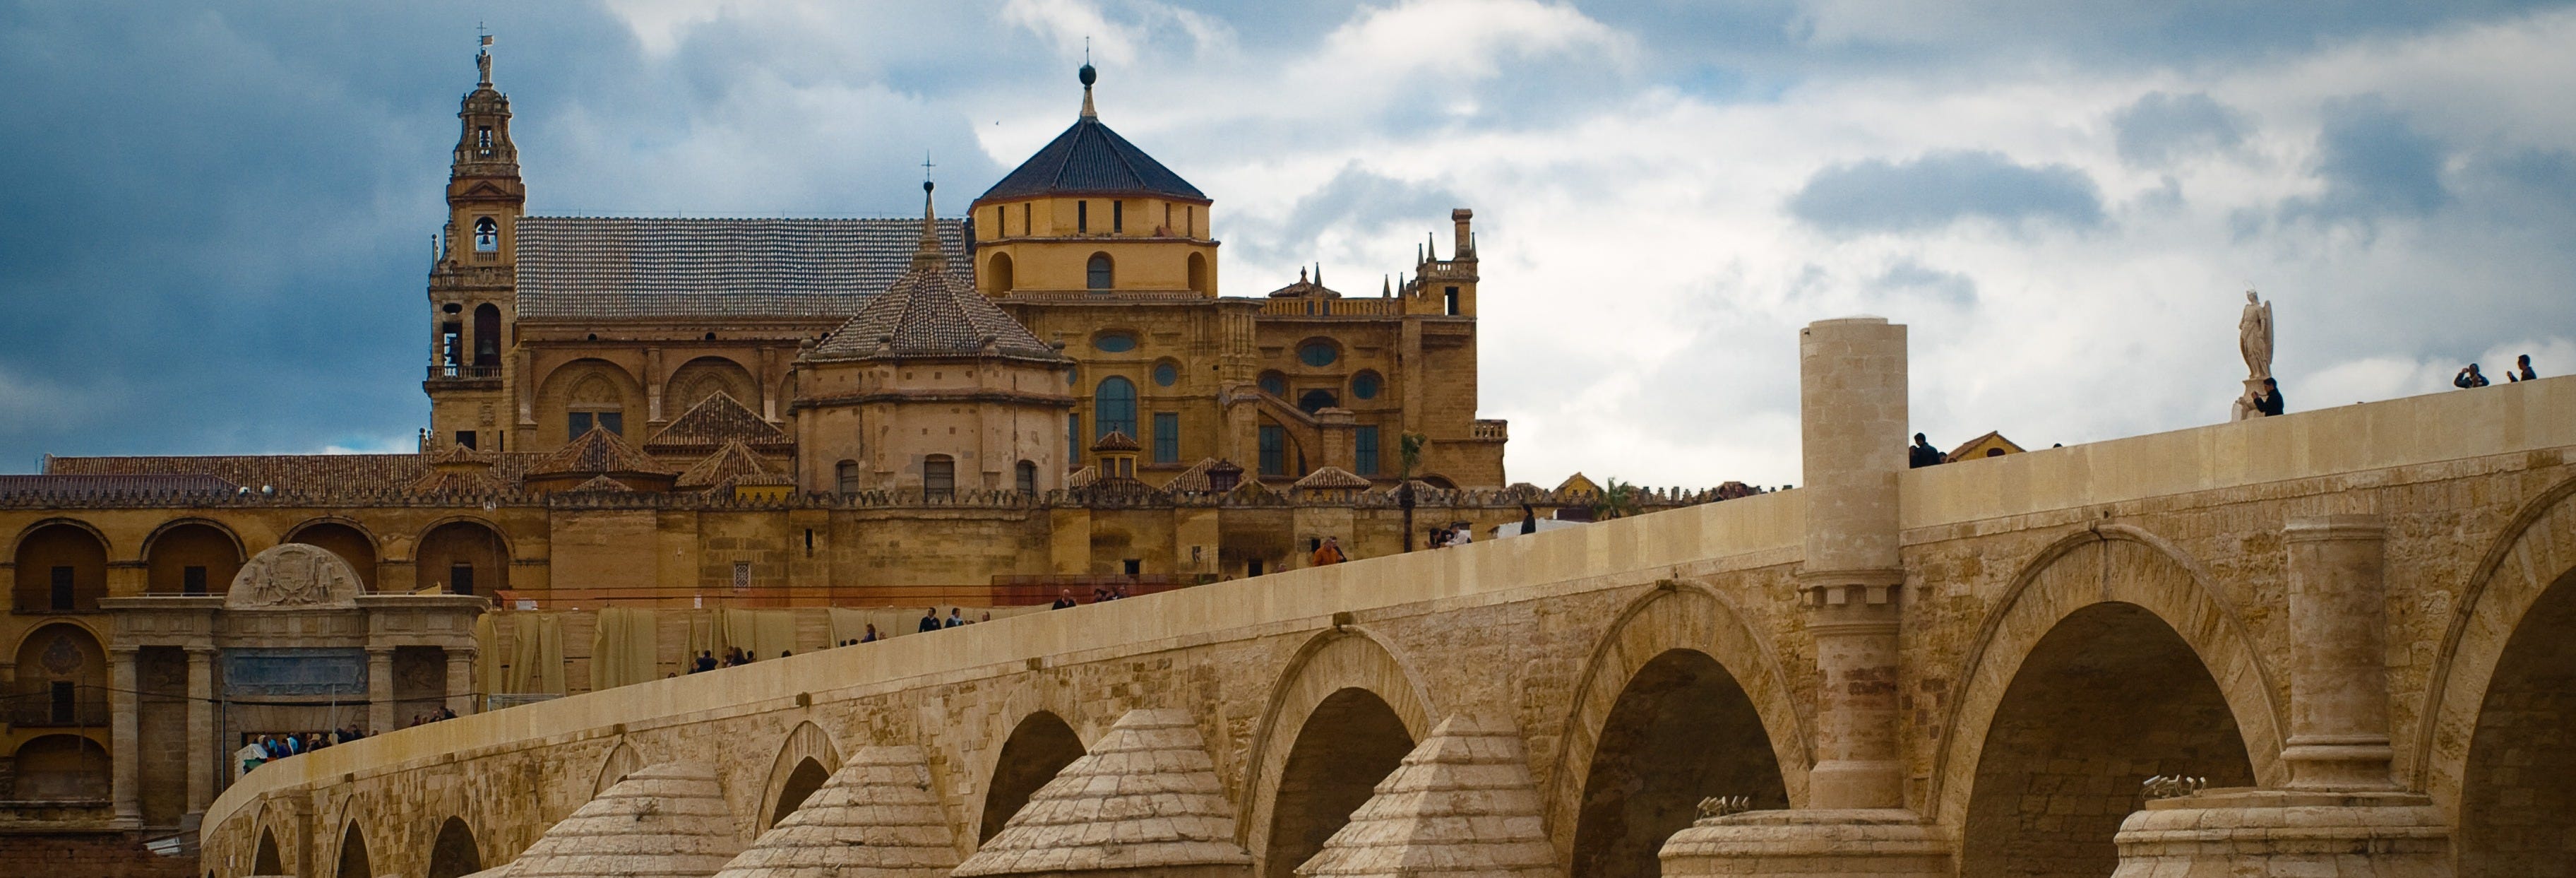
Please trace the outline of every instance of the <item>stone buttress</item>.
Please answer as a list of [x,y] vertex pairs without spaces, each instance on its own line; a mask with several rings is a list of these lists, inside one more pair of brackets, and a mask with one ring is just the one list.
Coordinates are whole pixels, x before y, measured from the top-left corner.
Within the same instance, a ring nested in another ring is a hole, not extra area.
[[1343,827],[1326,840],[1320,853],[1295,869],[1297,875],[1342,878],[1444,875],[1466,878],[1545,878],[1562,874],[1545,831],[1541,808],[1517,729],[1508,723],[1455,715],[1441,723],[1407,755]]
[[1251,857],[1237,842],[1233,814],[1197,726],[1185,710],[1133,710],[1122,716],[1091,748],[1038,790],[1004,828],[951,873],[955,877],[1084,875],[1165,878],[1249,878]]
[[722,878],[944,878],[960,861],[954,830],[942,810],[923,751],[915,746],[862,747],[801,806],[760,837],[716,875]]
[[735,824],[711,765],[670,761],[638,769],[552,827],[510,864],[476,874],[502,878],[583,878],[606,875],[707,878],[741,851]]

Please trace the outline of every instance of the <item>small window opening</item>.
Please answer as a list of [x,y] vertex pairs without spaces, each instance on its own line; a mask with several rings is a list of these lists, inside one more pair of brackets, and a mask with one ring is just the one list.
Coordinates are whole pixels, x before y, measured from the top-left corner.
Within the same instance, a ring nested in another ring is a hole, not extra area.
[[207,568],[203,566],[187,566],[182,569],[182,593],[188,595],[203,595],[207,593]]
[[53,681],[50,685],[50,712],[52,721],[59,724],[68,724],[74,722],[77,702],[77,684],[70,681]]
[[471,595],[475,593],[474,570],[471,564],[459,562],[451,565],[449,580],[450,594]]
[[1088,233],[1088,201],[1077,201],[1077,233]]
[[1037,467],[1032,461],[1022,460],[1015,465],[1015,481],[1017,490],[1024,494],[1035,494],[1037,489]]
[[74,568],[70,566],[55,566],[50,569],[51,581],[51,609],[57,611],[69,611],[74,609],[75,585],[75,577]]
[[480,217],[474,223],[474,239],[475,249],[479,252],[496,252],[498,248],[498,224],[492,217]]
[[468,449],[477,449],[475,431],[465,430],[455,432],[455,444],[460,447]]
[[1263,563],[1261,559],[1256,558],[1248,560],[1247,565],[1247,575],[1251,577],[1258,577],[1264,574]]
[[953,459],[946,455],[929,455],[924,462],[924,488],[926,496],[941,499],[953,499],[955,490],[955,465]]
[[1123,201],[1113,201],[1112,230],[1114,234],[1123,234]]
[[811,527],[803,530],[805,551],[807,556],[812,557],[814,550],[814,533]]
[[1455,316],[1461,314],[1460,303],[1460,289],[1456,286],[1446,286],[1445,291],[1445,310],[1447,315]]
[[1129,558],[1131,559],[1124,559],[1124,572],[1126,576],[1135,577],[1141,575],[1141,559]]
[[1095,253],[1089,259],[1087,265],[1087,289],[1101,291],[1110,290],[1113,283],[1113,264],[1111,259],[1106,253]]
[[477,126],[477,146],[485,156],[491,155],[493,144],[493,130],[491,126]]

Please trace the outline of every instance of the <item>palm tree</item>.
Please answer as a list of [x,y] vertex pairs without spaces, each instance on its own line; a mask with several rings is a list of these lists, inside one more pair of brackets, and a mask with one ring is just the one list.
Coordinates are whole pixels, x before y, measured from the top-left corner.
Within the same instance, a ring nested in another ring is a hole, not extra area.
[[1621,481],[1615,477],[1607,479],[1607,484],[1597,496],[1592,505],[1595,521],[1607,520],[1638,514],[1641,510],[1642,495],[1638,486]]

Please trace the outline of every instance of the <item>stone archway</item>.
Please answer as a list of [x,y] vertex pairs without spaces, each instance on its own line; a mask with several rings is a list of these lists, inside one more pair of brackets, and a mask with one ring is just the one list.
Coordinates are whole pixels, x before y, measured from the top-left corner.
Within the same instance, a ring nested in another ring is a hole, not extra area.
[[2141,806],[2141,782],[2156,774],[2207,777],[2210,787],[2249,787],[2256,782],[2253,767],[2227,698],[2188,643],[2154,614],[2135,604],[2102,601],[2065,615],[2023,658],[1984,732],[1962,829],[1959,870],[1965,875],[2064,876],[2109,874],[2119,863],[2114,839],[2123,818]]
[[[1699,798],[1690,797],[1683,816],[1671,813],[1671,801],[1687,796],[1680,787],[1725,786],[1701,794],[1766,796],[1773,782],[1788,805],[1802,804],[1811,760],[1803,723],[1767,637],[1758,636],[1731,604],[1711,588],[1692,581],[1671,580],[1645,590],[1614,621],[1590,657],[1568,713],[1544,793],[1552,839],[1574,876],[1613,862],[1654,875],[1660,836],[1651,846],[1642,839],[1678,818],[1674,831],[1689,823]],[[1686,757],[1705,770],[1695,782],[1645,787],[1633,760],[1643,753],[1665,748],[1654,712],[1667,706],[1714,714],[1700,717],[1708,721],[1753,721],[1755,728],[1737,728],[1727,744],[1691,750]],[[1595,762],[1606,756],[1616,764],[1596,769]],[[1709,661],[1675,657],[1677,652]],[[1577,867],[1578,856],[1592,865]]]
[[436,589],[441,592],[490,596],[509,587],[510,548],[498,529],[485,521],[462,518],[441,522],[424,533],[417,543],[414,559],[416,590]]
[[977,845],[990,840],[1026,805],[1031,795],[1086,751],[1083,744],[1070,725],[1053,712],[1038,710],[1024,717],[1004,742],[989,780],[977,830]]
[[830,775],[842,761],[828,735],[818,726],[809,721],[801,723],[789,733],[775,757],[765,785],[759,827],[765,831],[795,811]]
[[96,611],[98,600],[106,596],[107,542],[94,528],[82,522],[58,519],[39,523],[22,532],[10,556],[15,568],[12,608],[21,613]]
[[357,822],[353,820],[347,824],[340,843],[334,878],[373,878],[366,840]]
[[264,826],[260,831],[253,858],[252,875],[263,876],[283,876],[289,874],[284,866],[280,847],[272,829]]
[[[1960,681],[1936,751],[1929,795],[1938,823],[1963,826],[1991,730],[2023,665],[2066,618],[2097,604],[2116,603],[2134,606],[2180,640],[2203,676],[2213,680],[2252,767],[2252,783],[2275,787],[2287,780],[2280,754],[2287,699],[2242,626],[2242,614],[2207,585],[2207,577],[2196,562],[2161,538],[2126,525],[2106,525],[2070,534],[2036,555],[2007,588],[1952,680]],[[2192,774],[2218,779],[2215,771],[2193,770]]]
[[[1317,846],[1367,798],[1366,790],[1394,768],[1411,746],[1429,735],[1437,714],[1412,666],[1362,626],[1346,625],[1318,633],[1299,648],[1275,683],[1250,749],[1250,792],[1239,806],[1238,839],[1254,856],[1258,875],[1285,875],[1313,854],[1301,841],[1316,827],[1324,833],[1310,840]],[[1301,748],[1312,754],[1327,754],[1332,740],[1351,741],[1373,760],[1348,772],[1361,793],[1343,808],[1340,795],[1309,788],[1290,796],[1292,762],[1302,769],[1316,757],[1297,758]],[[1273,838],[1301,839],[1297,851],[1272,852]],[[1377,767],[1374,756],[1400,739],[1403,746]],[[1372,700],[1395,719],[1391,730],[1365,701]],[[1278,811],[1291,804],[1307,813],[1282,821]],[[1319,725],[1316,717],[1329,706],[1332,713]]]
[[1347,824],[1352,814],[1368,800],[1378,782],[1392,772],[1417,743],[1393,708],[1371,690],[1355,687],[1334,691],[1308,712],[1285,759],[1275,790],[1264,841],[1259,878],[1292,878],[1296,867],[1320,852],[1326,839]]
[[1673,649],[1649,659],[1630,679],[1608,712],[1588,767],[1571,858],[1573,878],[1655,878],[1662,872],[1658,853],[1667,838],[1693,823],[1699,801],[1710,796],[1747,796],[1757,810],[1789,807],[1789,793],[1760,713],[1733,676],[1715,658],[1694,649]]
[[147,592],[153,594],[223,595],[244,562],[245,554],[241,539],[219,523],[200,519],[185,519],[165,524],[146,540],[143,556],[147,566]]
[[433,843],[429,858],[426,878],[457,878],[481,871],[481,858],[473,832],[460,816],[450,816],[443,821]]
[[647,763],[630,743],[620,742],[603,761],[595,776],[594,787],[591,797],[595,798]]
[[285,541],[317,546],[330,551],[344,560],[359,574],[364,591],[378,591],[377,568],[378,555],[375,538],[355,522],[339,519],[317,519],[297,526]]
[[[2411,777],[2452,813],[2465,815],[2470,755],[2488,720],[2484,715],[2489,696],[2515,638],[2528,629],[2533,612],[2576,571],[2576,479],[2551,486],[2527,505],[2502,529],[2460,595],[2430,676],[2432,688],[2420,713],[2412,745],[2400,750],[2399,777]],[[2546,667],[2546,661],[2534,656],[2535,667]]]
[[2483,697],[2461,771],[2455,850],[2460,878],[2482,878],[2562,873],[2576,858],[2576,570],[2568,570],[2530,606],[2501,649]]

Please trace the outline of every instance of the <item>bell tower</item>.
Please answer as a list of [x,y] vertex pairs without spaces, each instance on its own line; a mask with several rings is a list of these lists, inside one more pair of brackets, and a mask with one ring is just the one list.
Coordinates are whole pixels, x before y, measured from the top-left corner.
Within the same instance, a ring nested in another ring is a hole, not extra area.
[[437,247],[428,290],[432,333],[425,388],[432,402],[431,429],[424,442],[425,449],[461,445],[487,451],[501,451],[515,415],[515,225],[524,211],[525,191],[509,126],[511,114],[507,97],[493,87],[491,36],[483,35],[475,58],[479,75],[478,87],[463,97],[459,113],[460,135],[453,152],[446,198],[450,213]]

